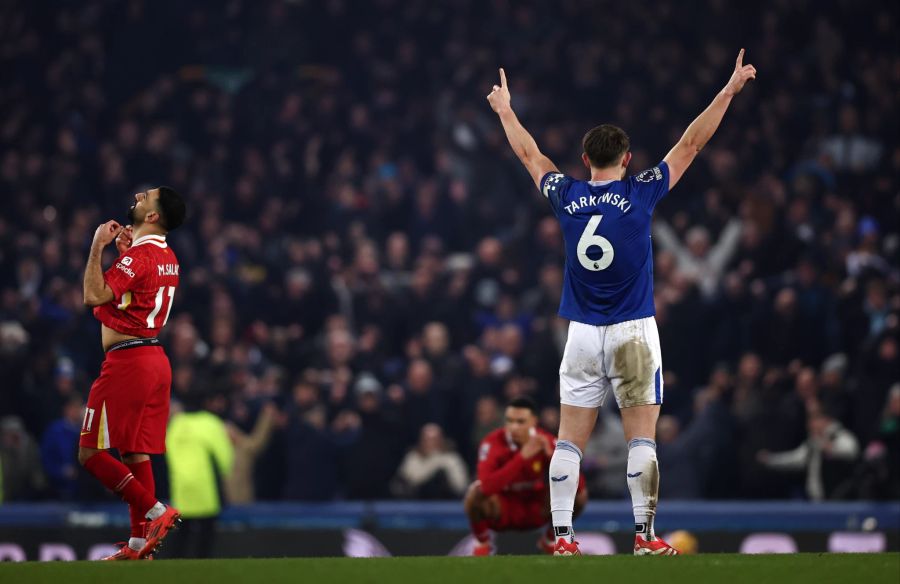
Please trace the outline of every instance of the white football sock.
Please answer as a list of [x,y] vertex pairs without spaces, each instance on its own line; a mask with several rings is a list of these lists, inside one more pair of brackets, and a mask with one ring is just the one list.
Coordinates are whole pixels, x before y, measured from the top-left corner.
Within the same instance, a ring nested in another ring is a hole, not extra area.
[[146,518],[152,521],[160,516],[165,512],[166,508],[161,502],[157,501],[156,503],[145,515]]
[[140,551],[146,543],[146,538],[141,538],[131,537],[128,542],[128,547],[136,551]]
[[576,494],[579,482],[579,476],[582,453],[577,446],[566,440],[558,440],[556,447],[549,466],[551,515],[556,537],[567,537],[569,542],[574,541],[574,532],[572,528],[572,518]]
[[658,497],[659,475],[656,453],[656,442],[647,438],[634,438],[629,443],[629,451],[627,467],[627,483],[632,499],[636,533],[642,535],[649,540],[654,539],[654,529],[653,525]]

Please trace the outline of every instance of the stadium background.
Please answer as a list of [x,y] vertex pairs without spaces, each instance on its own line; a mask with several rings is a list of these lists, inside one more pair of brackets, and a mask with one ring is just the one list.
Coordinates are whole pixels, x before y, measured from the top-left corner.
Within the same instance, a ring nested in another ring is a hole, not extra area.
[[[591,126],[610,120],[631,133],[635,172],[658,161],[726,80],[740,45],[760,73],[729,110],[722,127],[674,193],[658,209],[656,225],[656,300],[668,389],[658,436],[664,523],[669,501],[690,500],[683,517],[720,517],[737,509],[770,509],[771,524],[694,524],[696,531],[792,531],[783,509],[832,518],[794,531],[886,530],[888,545],[896,550],[900,518],[900,355],[898,351],[900,236],[897,8],[889,3],[784,1],[737,8],[724,1],[629,3],[564,2],[290,1],[171,2],[5,2],[0,9],[0,380],[0,543],[26,542],[32,560],[44,528],[82,546],[114,536],[102,526],[123,524],[113,499],[78,469],[74,449],[84,398],[102,358],[97,324],[81,303],[81,275],[94,226],[109,218],[123,219],[132,194],[144,185],[171,184],[188,197],[192,217],[170,240],[181,261],[183,280],[163,338],[173,364],[175,401],[208,409],[227,422],[235,471],[219,477],[225,509],[220,529],[245,532],[257,516],[312,538],[322,530],[424,528],[464,530],[461,508],[422,501],[459,499],[481,437],[500,423],[504,400],[527,393],[542,405],[542,424],[555,431],[558,365],[567,329],[556,315],[563,253],[558,225],[512,154],[484,98],[501,64],[510,76],[515,107],[542,147],[562,170],[580,178],[579,138]],[[584,463],[595,506],[588,524],[600,531],[628,530],[627,501],[624,446],[616,412],[607,409]],[[762,453],[787,451],[835,432],[849,433],[856,448],[848,455],[777,471]],[[156,459],[159,492],[167,497],[167,464]],[[754,507],[759,499],[790,501],[787,508]],[[709,500],[747,500],[727,512]],[[380,512],[385,499],[416,501]]]

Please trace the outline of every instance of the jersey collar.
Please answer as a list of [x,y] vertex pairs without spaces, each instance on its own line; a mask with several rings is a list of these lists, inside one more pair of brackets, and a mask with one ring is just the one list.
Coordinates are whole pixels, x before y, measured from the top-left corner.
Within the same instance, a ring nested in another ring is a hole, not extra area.
[[602,186],[615,182],[614,180],[610,179],[611,180],[593,181],[588,181],[588,184],[592,186]]
[[158,235],[154,234],[150,234],[141,237],[133,241],[131,248],[147,243],[162,248],[166,248],[167,246],[166,240],[165,236]]
[[517,444],[513,441],[511,436],[510,433],[505,431],[504,434],[508,447],[513,451],[517,451],[519,448]]

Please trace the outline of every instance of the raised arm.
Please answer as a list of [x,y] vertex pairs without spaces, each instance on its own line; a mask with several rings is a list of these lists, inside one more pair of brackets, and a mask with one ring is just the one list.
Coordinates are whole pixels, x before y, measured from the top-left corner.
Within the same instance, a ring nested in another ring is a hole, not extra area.
[[494,85],[492,91],[487,98],[493,110],[499,117],[510,145],[531,176],[536,186],[540,189],[540,182],[543,176],[549,172],[558,172],[556,165],[548,158],[541,153],[534,139],[519,121],[510,104],[511,99],[504,70],[499,68],[500,85]]
[[701,150],[716,131],[734,96],[741,91],[749,79],[755,79],[757,69],[752,65],[743,65],[744,49],[741,49],[737,57],[734,71],[726,86],[718,93],[711,103],[689,126],[679,141],[670,151],[663,160],[668,164],[670,180],[669,189],[673,188]]
[[106,282],[103,276],[101,262],[102,252],[104,248],[115,240],[123,232],[123,228],[115,221],[110,221],[99,226],[95,232],[89,254],[84,276],[83,293],[83,301],[86,306],[96,306],[104,304],[114,299],[116,295]]

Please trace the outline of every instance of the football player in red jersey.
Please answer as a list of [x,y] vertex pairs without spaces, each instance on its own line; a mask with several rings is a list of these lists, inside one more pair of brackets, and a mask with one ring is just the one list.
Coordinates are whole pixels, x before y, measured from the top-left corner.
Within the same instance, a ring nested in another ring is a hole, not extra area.
[[[547,469],[556,444],[556,437],[537,426],[538,408],[534,401],[526,397],[513,399],[506,407],[504,427],[489,433],[481,442],[478,456],[477,479],[469,488],[464,501],[464,507],[470,521],[472,532],[478,542],[473,551],[476,556],[493,555],[496,551],[491,532],[514,530],[529,530],[547,526],[550,521],[549,491],[547,483]],[[538,541],[539,550],[552,555],[555,543],[553,527],[549,525]],[[575,515],[579,515],[587,501],[587,489],[581,476],[575,504]]]
[[[183,223],[186,213],[185,203],[175,190],[164,186],[136,194],[128,216],[132,224],[124,228],[114,220],[100,225],[95,232],[84,276],[84,304],[93,307],[94,316],[101,322],[101,342],[106,355],[100,373],[90,390],[79,443],[78,459],[88,472],[128,503],[131,517],[131,539],[107,560],[149,559],[167,533],[179,520],[179,512],[156,499],[150,455],[164,453],[171,381],[171,367],[157,337],[168,318],[179,279],[179,262],[166,241],[166,235]],[[102,250],[114,240],[119,253],[117,260],[104,274],[101,269]],[[109,454],[108,448],[116,448],[121,456],[121,462]]]

